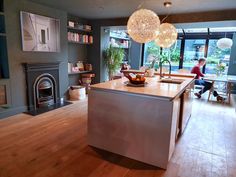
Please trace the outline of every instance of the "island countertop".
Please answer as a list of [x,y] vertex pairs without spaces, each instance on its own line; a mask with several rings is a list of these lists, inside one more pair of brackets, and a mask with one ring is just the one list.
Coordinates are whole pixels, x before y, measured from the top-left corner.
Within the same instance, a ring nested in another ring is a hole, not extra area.
[[[189,73],[184,73],[172,71],[171,74],[172,77],[187,77],[191,78],[196,76],[195,74]],[[125,74],[128,73],[138,73],[143,74],[146,72],[139,70],[135,70],[132,69],[128,70],[121,70],[121,72]],[[155,72],[154,74],[156,75],[160,75],[160,73],[156,71]],[[165,76],[168,76],[169,74],[165,72],[164,71]]]
[[194,77],[190,78],[191,77],[172,77],[170,78],[183,80],[182,84],[166,83],[160,82],[159,76],[154,76],[156,77],[147,77],[146,80],[147,83],[145,87],[131,87],[124,84],[125,81],[128,81],[128,79],[124,77],[120,79],[110,81],[93,85],[92,84],[91,89],[95,89],[110,91],[115,91],[119,92],[137,94],[149,96],[159,97],[165,99],[172,100],[174,99],[183,93],[188,86],[194,81]]

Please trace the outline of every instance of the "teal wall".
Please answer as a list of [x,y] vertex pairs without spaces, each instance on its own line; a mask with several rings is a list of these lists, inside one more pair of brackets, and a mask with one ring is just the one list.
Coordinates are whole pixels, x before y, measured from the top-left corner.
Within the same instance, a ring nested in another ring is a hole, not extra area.
[[[48,62],[60,62],[60,96],[62,97],[65,93],[68,87],[68,72],[67,68],[68,58],[67,28],[67,13],[63,11],[47,7],[25,0],[5,0],[5,18],[7,38],[8,56],[10,75],[10,83],[11,103],[11,107],[6,111],[4,113],[0,112],[0,118],[3,117],[20,112],[25,111],[27,106],[26,95],[26,85],[25,74],[21,63],[29,62],[27,63]],[[22,52],[21,39],[20,16],[20,11],[24,11],[33,13],[54,18],[60,19],[60,31],[61,51],[57,53],[37,52]]]
[[142,56],[142,44],[136,42],[131,39],[130,55],[130,62],[131,62],[130,64],[132,69],[136,69],[139,70],[141,66]]

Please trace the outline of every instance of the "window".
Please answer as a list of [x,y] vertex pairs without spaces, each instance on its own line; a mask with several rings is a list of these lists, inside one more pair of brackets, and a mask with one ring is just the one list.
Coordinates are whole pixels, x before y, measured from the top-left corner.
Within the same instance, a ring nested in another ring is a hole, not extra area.
[[194,28],[190,29],[184,29],[184,32],[187,33],[207,33],[208,31],[208,29],[206,28]]
[[[172,71],[176,71],[179,70],[180,53],[181,47],[181,40],[177,40],[175,44],[174,44],[168,49],[163,49],[162,54],[163,58],[169,59],[167,58],[169,58],[168,55],[170,55],[170,59],[172,67],[172,69],[171,67]],[[164,63],[163,66],[166,66],[167,67]]]
[[216,66],[221,63],[223,63],[225,67],[225,75],[228,69],[229,62],[230,56],[230,49],[228,49],[222,50],[217,47],[217,41],[219,40],[209,40],[208,53],[207,61],[205,71],[205,73],[210,74],[216,74]]
[[[155,42],[150,42],[144,45],[144,51],[143,66],[150,66],[152,60],[155,58],[170,59],[172,66],[172,71],[176,71],[180,68],[182,68],[190,71],[195,64],[197,63],[200,58],[206,57],[207,61],[205,67],[203,71],[208,74],[216,74],[217,72],[216,67],[217,69],[218,64],[222,64],[219,68],[225,68],[223,74],[227,74],[228,67],[230,58],[230,49],[224,50],[219,49],[216,44],[219,39],[226,36],[228,38],[233,38],[234,32],[236,32],[236,27],[220,27],[216,28],[203,28],[181,29],[177,29],[178,33],[178,38],[177,42],[168,49],[162,49],[155,44]],[[159,69],[159,63],[155,63],[155,69]],[[168,67],[168,63],[163,63],[163,67]]]
[[151,62],[151,60],[152,62],[154,58],[155,59],[159,58],[160,54],[160,47],[156,45],[154,41],[153,41],[151,42],[150,42],[146,44],[145,44],[144,48],[144,52],[143,65],[146,66],[150,66]]
[[206,40],[200,39],[201,40],[198,39],[194,40],[185,40],[184,56],[183,67],[184,69],[191,70],[191,68],[195,65],[199,58],[200,58],[204,57],[205,49]]
[[229,32],[236,32],[236,27],[220,27],[216,28],[210,28],[210,32],[224,32],[222,33]]
[[[163,61],[163,59],[167,59],[170,57],[171,62],[172,66],[172,71],[175,71],[179,69],[180,52],[181,46],[181,40],[177,40],[175,44],[173,44],[170,48],[166,49],[163,49],[161,53],[161,51],[160,47],[156,45],[154,41],[145,44],[144,51],[144,58],[143,65],[146,66],[150,66],[152,60],[155,59],[159,59],[161,56]],[[157,63],[154,65],[155,69],[159,68],[159,63]],[[164,62],[163,67],[167,67],[166,62],[165,64]]]

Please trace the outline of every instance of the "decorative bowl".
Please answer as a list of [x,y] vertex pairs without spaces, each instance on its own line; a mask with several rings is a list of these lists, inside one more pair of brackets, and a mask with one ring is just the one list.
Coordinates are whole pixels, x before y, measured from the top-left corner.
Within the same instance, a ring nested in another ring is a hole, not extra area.
[[131,77],[130,75],[125,76],[129,79],[130,83],[137,85],[142,84],[144,84],[146,79],[145,78],[143,75],[136,75],[135,77]]

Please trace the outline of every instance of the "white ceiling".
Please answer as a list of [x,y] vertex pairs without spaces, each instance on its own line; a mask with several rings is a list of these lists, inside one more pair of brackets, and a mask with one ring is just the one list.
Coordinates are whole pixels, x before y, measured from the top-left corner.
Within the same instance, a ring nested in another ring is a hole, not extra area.
[[138,6],[142,4],[142,7],[150,9],[154,11],[159,15],[171,13],[173,14],[182,13],[199,12],[221,10],[232,9],[236,9],[236,0],[170,0],[173,5],[169,10],[163,7],[163,2],[166,0],[29,0],[39,3],[52,7],[67,11],[69,13],[81,17],[91,19],[108,18],[112,18],[127,17],[131,15],[138,7]]

